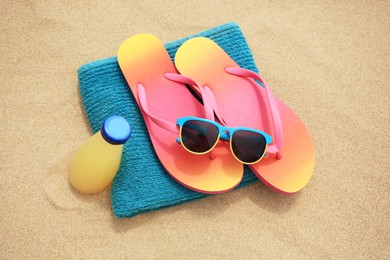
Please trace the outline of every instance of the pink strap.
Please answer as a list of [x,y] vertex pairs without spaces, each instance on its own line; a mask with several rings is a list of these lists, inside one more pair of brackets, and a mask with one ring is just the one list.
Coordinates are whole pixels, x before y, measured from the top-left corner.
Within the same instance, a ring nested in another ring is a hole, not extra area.
[[217,104],[215,96],[212,91],[208,86],[205,86],[205,93],[214,110],[216,116],[218,120],[221,124],[226,126],[227,125],[223,118],[222,119],[221,113]]
[[267,147],[267,153],[276,153],[276,159],[281,159],[281,155],[280,150],[282,146],[283,142],[283,136],[282,125],[279,110],[272,92],[266,83],[259,74],[249,70],[237,67],[230,67],[225,69],[225,71],[233,75],[252,78],[261,82],[264,85],[261,87],[265,88],[266,94],[271,112],[272,119],[274,128],[274,144]]
[[203,87],[195,81],[190,78],[180,74],[170,73],[165,73],[164,76],[169,79],[177,82],[186,84],[190,86],[192,90],[201,95],[201,98],[203,101],[205,109],[206,118],[210,120],[214,120],[214,111],[217,118],[223,125],[227,125],[226,124],[222,117],[217,104],[216,101],[215,96],[210,88],[206,85]]
[[[203,100],[203,105],[205,109],[205,118],[210,120],[214,120],[214,112],[212,104],[209,100],[208,96],[204,88],[202,87],[196,82],[190,78],[179,74],[173,73],[165,73],[164,76],[168,79],[179,83],[186,84],[194,86],[197,86],[200,91],[202,100]],[[140,82],[138,85],[138,96],[140,107],[145,114],[155,123],[159,126],[169,131],[179,134],[179,127],[175,124],[159,118],[152,115],[149,110],[144,86]],[[216,158],[215,154],[212,150],[209,154],[209,158],[212,160]]]
[[165,73],[164,76],[168,79],[179,83],[186,84],[193,86],[196,86],[200,91],[201,97],[203,101],[203,105],[205,109],[205,118],[210,120],[214,120],[214,114],[213,107],[210,101],[208,98],[204,88],[200,86],[197,82],[188,77],[184,76],[180,74],[172,73]]
[[179,127],[175,124],[162,119],[156,117],[151,114],[149,110],[144,86],[140,83],[138,85],[138,95],[140,106],[143,112],[148,115],[149,118],[155,123],[159,126],[165,129],[178,134],[179,132]]
[[[164,75],[166,78],[179,83],[190,85],[191,87],[195,86],[199,89],[203,103],[205,114],[205,118],[214,121],[214,113],[213,106],[210,100],[209,99],[207,94],[204,88],[197,83],[197,82],[190,78],[180,74],[174,73],[165,73]],[[209,156],[210,160],[215,160],[216,156],[214,151],[209,151]]]

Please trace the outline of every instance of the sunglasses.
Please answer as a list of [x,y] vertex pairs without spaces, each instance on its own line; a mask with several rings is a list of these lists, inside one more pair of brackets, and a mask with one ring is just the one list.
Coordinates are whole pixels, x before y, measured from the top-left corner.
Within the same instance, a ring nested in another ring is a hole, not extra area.
[[177,119],[177,124],[180,128],[180,137],[176,140],[188,151],[194,154],[205,154],[211,151],[217,144],[219,140],[229,141],[232,153],[237,160],[244,164],[254,164],[260,161],[264,156],[266,152],[268,144],[272,142],[272,137],[265,133],[256,129],[240,127],[232,128],[222,126],[214,121],[195,117],[185,117]]

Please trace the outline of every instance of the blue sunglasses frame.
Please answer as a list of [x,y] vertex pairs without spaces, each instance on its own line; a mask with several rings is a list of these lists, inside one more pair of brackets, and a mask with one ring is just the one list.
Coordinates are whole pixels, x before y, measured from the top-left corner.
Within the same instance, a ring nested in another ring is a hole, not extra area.
[[[223,126],[214,121],[202,118],[194,117],[191,116],[187,117],[177,118],[177,124],[180,128],[180,137],[175,140],[182,145],[186,150],[194,154],[205,154],[211,151],[217,144],[220,139],[230,142],[230,148],[232,153],[236,159],[244,164],[253,164],[259,162],[264,156],[267,149],[268,144],[272,143],[272,137],[266,133],[262,131],[256,129],[244,127],[238,127],[230,128],[232,127]],[[183,143],[181,139],[183,125],[188,121],[197,121],[209,123],[217,128],[219,132],[218,137],[214,145],[208,150],[200,153],[189,150]],[[264,152],[261,158],[254,162],[245,162],[241,160],[234,154],[232,146],[232,142],[231,138],[235,132],[240,130],[257,133],[261,135],[265,138],[266,144],[266,148],[265,146]]]

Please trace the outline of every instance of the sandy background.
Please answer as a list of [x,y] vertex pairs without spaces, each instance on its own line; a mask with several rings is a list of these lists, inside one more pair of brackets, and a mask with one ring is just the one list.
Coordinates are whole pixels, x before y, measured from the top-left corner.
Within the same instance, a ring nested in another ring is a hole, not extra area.
[[[253,259],[264,258],[305,259],[390,258],[389,250],[390,116],[389,98],[390,94],[390,3],[385,1],[314,1],[303,3],[295,1],[189,1],[185,3],[165,1],[114,1],[107,5],[100,1],[0,1],[0,8],[0,242],[0,259],[40,258],[45,259],[81,258],[88,259],[160,258],[165,259],[210,258]],[[239,190],[123,220],[116,219],[112,216],[109,191],[94,196],[82,196],[72,191],[67,182],[67,169],[70,155],[91,133],[81,106],[76,71],[82,64],[96,59],[114,56],[121,42],[131,35],[143,32],[153,33],[168,42],[231,21],[237,21],[247,39],[259,68],[277,96],[291,107],[304,121],[313,137],[316,149],[316,167],[312,180],[302,192],[293,196],[278,195],[259,183]]]

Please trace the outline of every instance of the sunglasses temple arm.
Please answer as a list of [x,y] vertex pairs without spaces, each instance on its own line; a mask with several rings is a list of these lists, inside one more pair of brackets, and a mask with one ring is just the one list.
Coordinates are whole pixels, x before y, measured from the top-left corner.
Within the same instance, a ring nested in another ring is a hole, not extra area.
[[281,159],[281,154],[280,150],[283,144],[283,133],[281,120],[279,110],[277,105],[276,100],[272,93],[272,92],[266,83],[260,75],[252,71],[245,69],[237,67],[231,67],[224,70],[230,74],[242,77],[247,77],[252,78],[261,82],[264,89],[265,89],[269,107],[270,107],[273,124],[274,132],[274,144],[267,147],[267,153],[276,153],[276,159]]
[[138,86],[138,99],[140,106],[141,110],[156,124],[161,127],[171,132],[179,134],[179,127],[175,124],[162,119],[156,117],[151,114],[149,110],[146,95],[145,89],[141,83],[139,83]]

